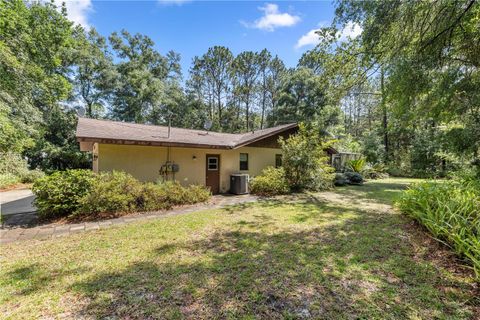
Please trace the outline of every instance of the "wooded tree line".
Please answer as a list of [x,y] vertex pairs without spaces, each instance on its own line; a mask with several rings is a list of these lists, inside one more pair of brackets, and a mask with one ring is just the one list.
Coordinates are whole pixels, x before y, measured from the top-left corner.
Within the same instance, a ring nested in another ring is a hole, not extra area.
[[322,57],[326,66],[332,70],[332,76],[340,79],[341,102],[346,138],[343,142],[349,147],[363,152],[371,162],[385,162],[400,172],[418,175],[441,175],[448,171],[479,164],[480,132],[480,5],[475,1],[429,1],[401,2],[397,1],[363,2],[343,0],[337,4],[335,24],[341,26],[352,22],[361,25],[363,32],[359,38],[339,45],[330,41],[331,35],[338,31],[331,28],[324,28],[318,33],[323,42],[309,55]]
[[[182,75],[179,54],[172,51],[162,54],[156,50],[154,42],[146,35],[132,34],[125,30],[104,37],[92,29],[87,31],[67,20],[64,7],[58,8],[52,3],[26,3],[20,0],[1,0],[0,8],[0,150],[21,153],[28,157],[32,166],[48,169],[89,166],[87,155],[79,153],[74,134],[77,110],[84,107],[86,117],[166,125],[170,121],[173,126],[201,128],[208,122],[212,122],[212,130],[228,132],[255,130],[294,121],[301,121],[314,125],[327,136],[340,138],[337,147],[346,151],[362,151],[371,163],[382,162],[408,172],[416,171],[430,173],[460,166],[477,158],[480,144],[479,75],[479,5],[474,2],[457,2],[447,1],[406,3],[394,1],[371,2],[341,1],[337,4],[336,18],[331,27],[319,29],[320,44],[304,54],[295,68],[287,68],[281,59],[267,50],[259,52],[246,51],[235,54],[225,47],[215,46],[202,55],[194,58],[186,76]],[[363,33],[356,39],[341,39],[339,29],[351,22],[362,25]]]

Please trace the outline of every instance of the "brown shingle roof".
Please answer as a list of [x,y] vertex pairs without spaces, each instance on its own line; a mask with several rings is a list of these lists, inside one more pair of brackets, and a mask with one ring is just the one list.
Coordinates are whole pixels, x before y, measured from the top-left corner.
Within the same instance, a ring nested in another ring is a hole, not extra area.
[[209,148],[234,149],[291,129],[297,127],[296,123],[288,124],[247,133],[237,134],[212,132],[208,132],[200,130],[187,129],[171,127],[170,136],[168,138],[168,127],[161,126],[129,123],[105,120],[100,120],[84,118],[79,118],[77,126],[76,135],[78,141],[109,143],[136,144],[166,146],[202,147]]

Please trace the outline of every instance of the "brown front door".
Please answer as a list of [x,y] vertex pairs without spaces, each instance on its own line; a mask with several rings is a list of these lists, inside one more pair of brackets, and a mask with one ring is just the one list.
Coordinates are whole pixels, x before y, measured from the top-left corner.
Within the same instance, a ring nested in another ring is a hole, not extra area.
[[208,154],[206,156],[206,185],[208,188],[209,186],[212,193],[215,194],[219,193],[220,175],[220,155],[216,155]]

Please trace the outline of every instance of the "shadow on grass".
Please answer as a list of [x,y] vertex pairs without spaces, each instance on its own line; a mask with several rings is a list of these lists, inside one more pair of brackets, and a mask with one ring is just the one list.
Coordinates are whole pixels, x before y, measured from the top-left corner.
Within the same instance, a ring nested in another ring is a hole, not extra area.
[[[251,212],[252,204],[239,205],[225,210],[225,214],[239,214],[240,220],[201,239],[194,238],[161,246],[152,251],[149,256],[121,270],[98,274],[87,280],[75,283],[72,289],[88,299],[78,314],[83,316],[133,318],[192,318],[197,319],[253,317],[270,319],[287,318],[392,318],[470,318],[476,310],[468,302],[473,294],[469,285],[456,278],[446,279],[440,270],[425,259],[414,257],[412,246],[401,231],[399,217],[379,212],[357,210],[352,214],[346,216],[345,207],[329,205],[313,196],[307,196],[296,203],[286,204],[280,201],[260,201],[258,205],[263,210]],[[281,223],[273,218],[278,210],[294,210],[292,227],[279,230],[267,227],[282,227]],[[345,215],[336,222],[321,227],[308,223],[331,220],[331,215]]]
[[5,277],[7,283],[0,283],[1,286],[12,284],[17,288],[14,293],[16,295],[32,295],[49,289],[50,284],[55,280],[80,273],[86,272],[87,270],[83,268],[66,269],[62,268],[52,272],[51,270],[45,270],[39,263],[34,263],[26,266],[22,266],[8,272]]

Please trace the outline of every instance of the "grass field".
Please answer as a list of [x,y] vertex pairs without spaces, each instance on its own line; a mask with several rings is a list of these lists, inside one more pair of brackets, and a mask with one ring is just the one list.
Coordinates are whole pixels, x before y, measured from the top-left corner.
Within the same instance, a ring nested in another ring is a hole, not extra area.
[[0,282],[0,314],[5,318],[113,318],[203,319],[220,318],[245,319],[268,318],[303,319],[307,318],[338,319],[472,319],[480,314],[479,292],[471,273],[445,248],[432,239],[412,221],[391,208],[392,201],[411,180],[401,179],[387,179],[321,193],[301,194],[251,204],[187,214],[79,234],[57,239],[16,243],[0,247],[1,257]]

